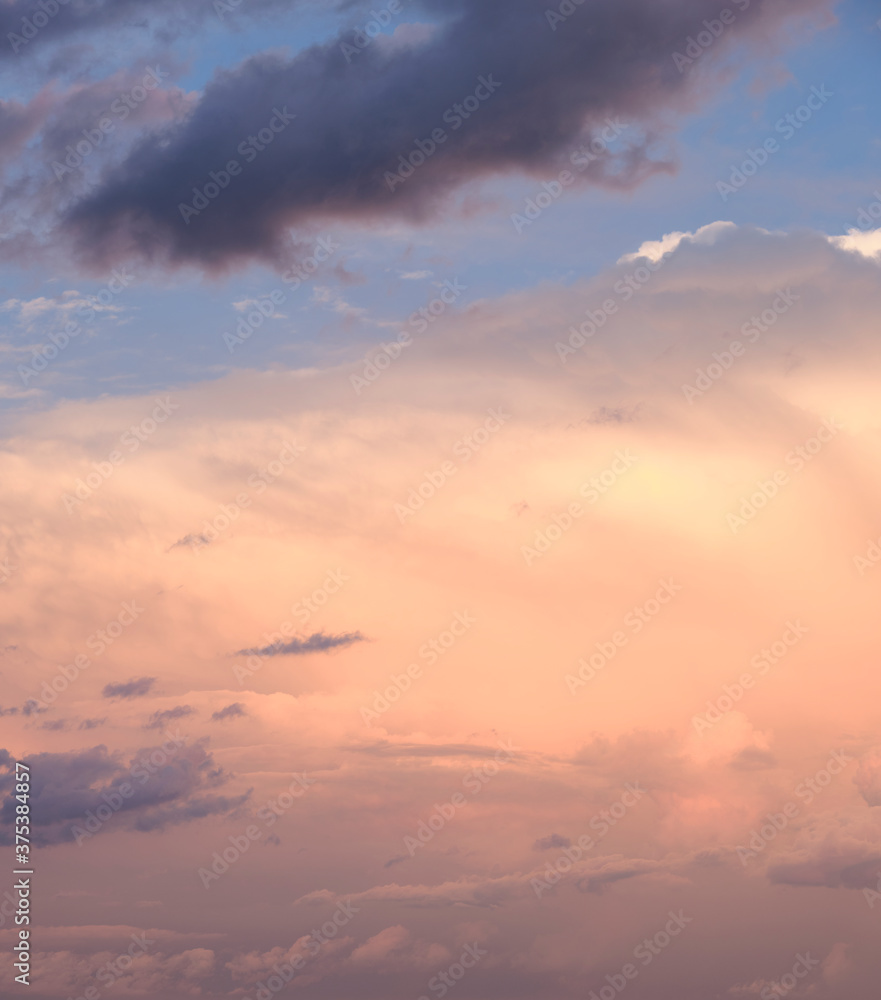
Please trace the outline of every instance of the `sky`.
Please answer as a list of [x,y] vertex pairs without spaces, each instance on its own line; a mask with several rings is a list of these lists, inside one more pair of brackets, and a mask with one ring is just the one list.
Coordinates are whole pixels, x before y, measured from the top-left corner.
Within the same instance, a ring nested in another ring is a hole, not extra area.
[[45,999],[327,1000],[769,1000],[868,1000],[877,996],[881,876],[881,726],[876,619],[881,577],[881,424],[877,388],[881,294],[881,10],[864,0],[542,0],[327,0],[6,0],[0,7],[0,622],[0,936],[5,994]]

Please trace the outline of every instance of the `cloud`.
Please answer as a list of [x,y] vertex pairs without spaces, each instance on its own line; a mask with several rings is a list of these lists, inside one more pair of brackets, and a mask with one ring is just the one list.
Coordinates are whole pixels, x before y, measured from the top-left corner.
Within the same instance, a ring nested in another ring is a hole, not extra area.
[[[130,957],[124,948],[120,953],[120,936],[106,943],[104,950],[69,950],[65,948],[33,952],[34,968],[31,981],[43,996],[66,998],[72,993],[81,995],[94,986],[96,971],[101,973],[105,981],[113,982],[114,990],[122,996],[163,996],[198,997],[207,995],[205,990],[215,971],[216,955],[211,948],[193,948],[168,952],[167,931],[143,931],[136,929],[133,933],[136,940],[144,936],[151,942],[162,941],[162,945],[151,943],[146,953],[137,952],[133,962],[108,965]],[[83,931],[95,933],[92,927],[85,927]]]
[[[127,768],[103,746],[66,753],[39,753],[24,758],[31,775],[31,820],[35,843],[42,846],[69,843],[86,833],[104,836],[122,828],[148,832],[210,816],[227,815],[248,800],[249,792],[227,797],[214,792],[230,778],[200,743],[188,746],[180,739],[166,742],[162,747],[146,747],[134,753]],[[7,774],[0,776],[0,794],[6,794],[0,813],[0,842],[14,843],[12,832],[15,817],[14,774],[6,763]],[[107,826],[89,829],[89,815],[100,817]],[[109,810],[112,815],[103,818],[99,810]]]
[[553,834],[536,840],[533,845],[533,849],[542,851],[557,848],[565,848],[571,846],[571,839],[557,834]]
[[[53,105],[50,93],[48,89],[41,91],[27,106],[15,101],[0,101],[0,164],[19,154],[28,140],[38,129]],[[7,54],[10,49],[6,46],[2,46],[3,54]],[[0,8],[0,21],[2,21],[4,8]]]
[[[6,41],[0,50],[0,59],[22,59],[44,55],[46,47],[106,32],[118,32],[132,25],[141,33],[148,28],[156,41],[167,46],[174,37],[189,32],[218,15],[214,3],[185,2],[174,0],[100,0],[84,5],[62,0],[54,6],[46,4],[41,8],[26,0],[8,0],[0,8],[0,32]],[[227,4],[230,18],[267,13],[292,7],[290,0],[248,0],[247,4]],[[51,16],[40,18],[46,10],[51,11]]]
[[385,959],[391,954],[400,950],[407,946],[411,938],[410,932],[400,924],[387,928],[369,939],[363,944],[353,950],[349,957],[348,961],[359,962],[369,964]]
[[196,547],[208,545],[212,542],[207,536],[200,534],[187,534],[175,542],[170,546],[169,551],[181,547]]
[[103,697],[127,699],[146,696],[151,690],[156,681],[156,677],[143,677],[122,683],[106,685],[102,692]]
[[241,703],[233,703],[220,710],[213,713],[211,717],[211,721],[222,721],[227,719],[245,717],[247,713]]
[[358,642],[366,641],[365,637],[359,632],[345,633],[334,635],[317,632],[305,639],[299,639],[295,638],[286,643],[281,642],[265,647],[239,650],[234,656],[264,656],[305,655],[315,652],[324,652],[336,648],[342,648]]
[[881,874],[881,849],[866,854],[857,850],[837,851],[831,850],[819,851],[813,856],[798,860],[779,862],[768,866],[768,878],[772,883],[796,886],[858,889],[876,885]]
[[777,856],[767,867],[767,876],[771,883],[796,886],[859,889],[877,885],[881,869],[881,819],[873,814],[854,817],[842,812],[836,815],[828,813],[813,817],[797,835],[791,847]]
[[97,728],[106,723],[107,719],[103,718],[99,719],[95,718],[96,719],[83,719],[78,728],[81,730],[89,730]]
[[191,706],[185,705],[176,707],[166,710],[159,710],[153,713],[147,723],[145,723],[144,728],[151,729],[158,729],[164,727],[170,722],[182,718],[193,715],[195,711]]
[[876,748],[862,757],[859,762],[857,772],[854,778],[854,782],[867,804],[872,807],[881,806],[881,749]]
[[[496,876],[470,875],[435,885],[393,883],[374,887],[357,893],[338,895],[327,890],[318,890],[301,898],[298,902],[327,903],[348,900],[354,902],[397,902],[408,907],[427,908],[440,908],[464,906],[482,909],[507,905],[521,899],[535,897],[532,879],[543,879],[547,872],[543,867],[525,873],[519,872]],[[615,881],[665,872],[677,863],[638,859],[626,860],[619,856],[588,858],[574,862],[555,884],[571,882],[579,891],[599,893]]]
[[616,858],[602,859],[595,870],[584,876],[575,880],[575,886],[579,891],[599,894],[604,892],[617,882],[651,874],[662,869],[663,865],[655,861],[647,860]]
[[[515,170],[542,177],[572,166],[570,156],[586,143],[599,139],[598,151],[580,175],[587,182],[626,190],[654,174],[674,167],[651,151],[657,137],[653,121],[667,111],[689,109],[708,89],[706,75],[681,73],[671,59],[706,18],[718,15],[717,0],[600,0],[579,9],[554,32],[542,9],[529,0],[492,0],[447,4],[426,0],[424,8],[438,23],[415,48],[373,45],[348,62],[340,48],[344,35],[290,58],[264,53],[217,74],[186,119],[146,135],[133,151],[61,217],[60,231],[93,266],[103,269],[113,261],[137,257],[166,264],[221,268],[253,259],[277,264],[292,258],[291,228],[302,234],[327,219],[428,218],[466,182]],[[738,40],[768,48],[793,15],[786,3],[751,4],[702,58],[703,70],[723,59]],[[205,196],[204,189],[244,143],[248,151],[240,162],[242,171]],[[814,0],[799,7],[798,18],[830,7],[831,0]],[[297,117],[278,129],[278,110]],[[263,130],[269,139],[248,145]]]
[[[35,661],[34,691],[96,625],[109,620],[118,594],[150,595],[151,628],[136,640],[126,635],[64,696],[81,716],[105,715],[104,684],[156,672],[170,699],[119,703],[110,771],[89,781],[53,779],[53,819],[37,829],[51,843],[77,818],[58,813],[63,793],[85,810],[126,778],[143,721],[187,698],[194,728],[223,740],[222,762],[242,776],[242,785],[182,782],[187,792],[114,814],[94,844],[124,924],[136,922],[144,882],[130,864],[132,848],[169,881],[166,906],[192,896],[195,870],[249,825],[235,804],[252,784],[254,805],[284,802],[294,765],[319,781],[212,890],[228,895],[215,917],[234,949],[243,912],[253,914],[252,939],[264,954],[327,920],[346,889],[369,893],[351,950],[393,925],[450,945],[451,954],[421,976],[359,986],[383,996],[418,996],[431,976],[455,961],[469,923],[497,925],[492,977],[511,976],[523,996],[546,996],[567,981],[594,990],[681,906],[707,921],[693,940],[685,935],[650,969],[656,996],[724,996],[729,984],[778,978],[799,948],[840,939],[840,908],[866,907],[844,888],[869,879],[881,840],[870,828],[876,789],[872,754],[850,749],[856,762],[745,869],[732,849],[766,821],[847,731],[870,741],[878,699],[872,619],[879,566],[858,573],[852,561],[878,534],[877,314],[881,304],[881,267],[815,233],[785,234],[720,224],[681,237],[639,293],[564,367],[553,345],[639,263],[613,266],[593,277],[481,301],[445,323],[375,386],[384,396],[354,400],[345,365],[330,370],[246,372],[188,389],[168,453],[148,451],[92,498],[94,517],[71,521],[57,500],[84,454],[98,461],[108,430],[132,423],[118,400],[71,403],[26,419],[0,454],[0,480],[13,515],[33,518],[41,532],[23,553],[29,570],[8,592],[8,639]],[[235,689],[244,662],[221,655],[279,623],[338,566],[352,581],[311,616],[307,634],[351,621],[377,640],[343,655],[290,662],[271,658]],[[170,559],[162,550],[276,456],[287,435],[308,445],[302,475],[283,478],[200,559]],[[831,413],[842,413],[849,427],[734,538],[724,517]],[[404,526],[392,509],[499,405],[513,415],[501,432]],[[802,298],[692,406],[680,387],[769,305],[781,285]],[[530,568],[520,553],[627,446],[641,459]],[[812,630],[708,732],[693,734],[691,715],[715,706],[797,615]],[[826,805],[848,808],[852,839],[787,844]],[[460,791],[467,804],[407,861],[403,839]],[[497,730],[526,749],[474,794],[462,779],[483,772]],[[564,676],[606,645],[619,628],[629,640],[584,688],[570,693]],[[635,633],[624,619],[672,575],[684,589]],[[430,641],[466,609],[478,623],[432,663]],[[359,715],[394,683],[406,691],[367,728]],[[252,885],[270,883],[280,869],[290,875],[283,891],[250,910]],[[566,834],[572,857],[583,833],[598,841],[569,871],[564,847],[534,848]],[[643,402],[640,420],[585,423],[599,408],[628,409]],[[233,697],[251,716],[235,725],[210,721]],[[562,878],[538,900],[532,883],[558,865]],[[628,781],[648,791],[631,810],[619,806]],[[830,897],[825,917],[804,904],[813,895]],[[804,364],[787,374],[783,361],[795,350]],[[70,548],[89,585],[61,557]],[[788,934],[770,937],[758,911]],[[326,996],[358,992],[336,981]],[[824,587],[804,585],[820,565]],[[533,988],[523,969],[546,970]],[[34,720],[3,719],[10,732]],[[804,894],[801,885],[840,886]],[[274,829],[282,843],[264,851]]]

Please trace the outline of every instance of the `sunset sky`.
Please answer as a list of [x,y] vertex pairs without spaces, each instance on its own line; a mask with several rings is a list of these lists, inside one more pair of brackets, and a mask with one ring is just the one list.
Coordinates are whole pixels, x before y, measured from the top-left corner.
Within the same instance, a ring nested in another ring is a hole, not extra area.
[[[274,1000],[617,1000],[877,1000],[881,923],[881,407],[877,385],[881,360],[881,8],[859,0],[389,0],[4,0],[0,5],[0,493],[0,871],[3,995],[50,1000]],[[31,773],[30,985],[14,982],[16,761]]]

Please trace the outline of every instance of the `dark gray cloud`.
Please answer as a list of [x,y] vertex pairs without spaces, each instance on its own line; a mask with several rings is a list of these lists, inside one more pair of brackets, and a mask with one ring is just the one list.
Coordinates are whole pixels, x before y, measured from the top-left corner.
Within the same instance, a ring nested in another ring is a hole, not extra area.
[[241,703],[233,703],[220,710],[213,713],[211,717],[211,721],[221,721],[232,718],[244,717],[248,714]]
[[153,713],[147,723],[145,723],[145,728],[150,729],[157,729],[162,728],[172,721],[189,716],[195,713],[195,710],[190,706],[185,705],[162,711],[157,711]]
[[156,677],[144,677],[118,684],[109,684],[104,687],[102,694],[104,698],[119,698],[128,699],[148,695],[156,681]]
[[81,730],[89,730],[97,728],[106,723],[106,717],[99,719],[83,719],[78,728]]
[[324,652],[336,648],[348,646],[357,642],[366,641],[364,636],[359,632],[345,633],[337,635],[329,635],[323,632],[318,632],[304,639],[295,638],[286,643],[277,643],[266,647],[245,649],[237,651],[234,655],[241,656],[252,655],[265,656],[304,655],[315,652]]
[[7,0],[0,8],[0,59],[22,59],[42,53],[53,43],[83,39],[103,31],[131,28],[155,41],[167,43],[176,36],[195,30],[207,20],[220,18],[234,20],[243,16],[254,16],[305,5],[294,0],[249,0],[216,9],[213,0],[91,0],[87,4],[71,0],[43,0],[42,5],[33,0]]
[[536,840],[533,845],[533,849],[540,850],[548,850],[558,848],[566,848],[571,846],[571,839],[558,834],[553,834]]
[[[653,122],[664,111],[689,109],[709,89],[703,71],[727,56],[732,44],[751,38],[766,45],[794,10],[786,0],[755,0],[702,56],[700,72],[680,72],[672,56],[721,9],[717,0],[586,0],[552,30],[544,5],[530,0],[424,0],[420,7],[440,20],[411,44],[373,43],[349,60],[341,48],[349,33],[288,58],[275,54],[257,54],[232,71],[219,71],[188,118],[146,135],[94,189],[66,212],[61,226],[84,260],[99,268],[134,256],[165,264],[221,268],[255,259],[276,264],[290,259],[293,228],[301,245],[309,228],[334,217],[357,220],[396,215],[419,221],[430,217],[456,188],[480,177],[517,170],[545,179],[571,164],[569,155],[591,139],[600,139],[610,120],[628,126],[611,149],[600,148],[579,174],[585,181],[625,189],[672,165],[654,154]],[[835,0],[808,0],[798,5],[797,17],[832,5]],[[296,116],[276,132],[266,131],[277,110]],[[235,158],[242,172],[230,177],[224,168]],[[394,171],[410,174],[402,183],[388,181]],[[436,128],[445,132],[441,141],[431,139]]]
[[167,826],[180,824],[214,815],[225,815],[235,811],[245,804],[250,796],[250,791],[237,796],[202,796],[187,802],[149,811],[135,820],[134,828],[140,832],[149,832],[162,829]]
[[[137,752],[126,766],[118,757],[109,755],[105,746],[67,753],[41,753],[24,758],[31,775],[31,823],[34,843],[41,846],[71,842],[77,835],[106,833],[114,829],[131,829],[147,832],[213,815],[224,815],[238,808],[247,800],[249,793],[232,796],[221,795],[215,790],[231,777],[216,764],[202,744],[188,745],[178,735],[157,747],[147,747]],[[0,751],[0,798],[0,843],[11,844],[15,810],[13,762],[5,751]]]
[[198,547],[210,544],[211,540],[207,536],[199,534],[188,534],[178,540],[170,547],[168,552],[180,547]]

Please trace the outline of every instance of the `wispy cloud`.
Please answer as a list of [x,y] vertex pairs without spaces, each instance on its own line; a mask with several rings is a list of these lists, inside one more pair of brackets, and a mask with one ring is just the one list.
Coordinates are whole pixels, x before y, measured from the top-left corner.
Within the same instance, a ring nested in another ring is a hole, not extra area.
[[118,684],[107,684],[102,692],[104,698],[116,698],[129,699],[148,695],[156,681],[156,677],[144,677]]
[[318,632],[304,639],[294,638],[285,643],[278,643],[264,647],[243,649],[238,651],[233,655],[242,656],[258,655],[263,656],[304,655],[315,652],[325,652],[335,648],[342,648],[367,639],[359,632],[353,632],[334,635]]

